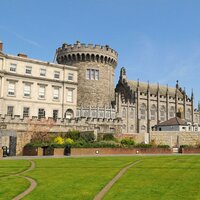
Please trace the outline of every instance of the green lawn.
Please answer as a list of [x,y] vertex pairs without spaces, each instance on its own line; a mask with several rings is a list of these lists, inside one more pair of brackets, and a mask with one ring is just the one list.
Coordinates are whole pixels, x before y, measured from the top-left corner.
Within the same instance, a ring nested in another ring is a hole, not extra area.
[[[200,200],[200,156],[142,156],[129,157],[98,157],[76,158],[54,158],[33,160],[36,164],[36,170],[26,173],[26,175],[31,177],[37,181],[38,185],[36,189],[23,200],[39,200],[46,199],[51,200],[55,199],[66,200],[71,200],[75,199],[82,200],[92,200],[97,193],[125,166],[137,160],[141,160],[141,162],[130,168],[112,188],[105,197],[105,200],[117,199],[124,200],[133,199],[140,200],[150,200]],[[13,194],[17,195],[19,193],[19,189],[23,191],[29,185],[25,179],[16,177],[8,177],[2,176],[0,179],[0,199],[8,200],[12,198],[7,198],[8,191]],[[0,175],[22,170],[29,166],[29,161],[0,160]],[[16,190],[16,184],[21,187]],[[7,185],[2,190],[2,185]],[[8,169],[8,173],[5,169],[7,165]],[[14,170],[14,166],[19,166]],[[7,179],[9,184],[5,184]],[[13,163],[18,162],[17,165]],[[9,161],[11,167],[9,167]]]
[[30,184],[29,183],[26,179],[20,177],[14,176],[9,176],[23,171],[26,169],[30,166],[30,162],[25,160],[0,160],[0,200],[9,200],[16,196],[18,194],[22,192],[27,188],[28,188]]

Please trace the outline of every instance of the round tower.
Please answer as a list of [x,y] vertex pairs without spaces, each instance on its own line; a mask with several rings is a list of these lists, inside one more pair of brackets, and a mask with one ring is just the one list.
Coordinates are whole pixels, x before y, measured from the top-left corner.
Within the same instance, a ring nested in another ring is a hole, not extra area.
[[77,105],[85,107],[86,106],[94,106],[96,107],[110,106],[112,101],[114,101],[114,81],[115,69],[117,65],[118,59],[118,53],[112,49],[107,45],[104,46],[88,44],[89,45],[81,44],[78,40],[77,43],[73,45],[63,44],[62,47],[57,49],[57,63],[62,64],[70,65],[78,67],[78,80]]

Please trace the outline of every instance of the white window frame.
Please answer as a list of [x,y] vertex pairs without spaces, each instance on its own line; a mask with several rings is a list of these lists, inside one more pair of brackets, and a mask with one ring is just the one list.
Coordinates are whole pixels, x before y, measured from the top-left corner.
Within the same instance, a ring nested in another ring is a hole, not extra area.
[[[23,119],[25,117],[29,117],[30,115],[30,107],[23,107]],[[28,111],[28,112],[27,113],[27,111]]]
[[68,73],[68,81],[73,81],[74,78],[74,74],[72,73]]
[[43,108],[39,108],[38,111],[38,119],[43,118],[45,118],[45,109]]
[[45,92],[46,88],[45,85],[39,85],[38,96],[39,99],[45,99],[45,94],[46,90]]
[[31,95],[31,84],[25,83],[24,85],[24,89],[23,93],[24,97],[30,97]]
[[59,87],[53,87],[53,100],[59,100],[60,92]]
[[[14,106],[7,106],[7,115],[13,116],[14,114]],[[12,112],[10,114],[9,112],[9,108],[12,108]]]
[[60,77],[60,72],[58,71],[54,71],[54,79],[58,79],[59,81]]
[[7,95],[10,96],[15,96],[15,92],[16,84],[14,81],[10,81],[8,82],[8,86]]
[[86,69],[86,79],[89,80],[99,80],[99,69]]
[[71,88],[67,88],[67,102],[68,102],[72,103],[73,101],[73,95],[74,91],[73,93],[74,89]]
[[41,77],[45,77],[46,75],[46,69],[44,68],[40,68],[40,75]]
[[17,64],[13,63],[10,63],[10,66],[9,71],[13,73],[16,73],[17,68]]
[[25,74],[28,75],[32,75],[32,67],[30,66],[26,66],[25,69]]

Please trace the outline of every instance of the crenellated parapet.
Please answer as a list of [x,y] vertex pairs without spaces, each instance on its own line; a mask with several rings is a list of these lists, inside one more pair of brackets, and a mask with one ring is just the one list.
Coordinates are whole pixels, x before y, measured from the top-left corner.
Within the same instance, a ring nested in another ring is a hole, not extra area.
[[117,65],[118,59],[118,53],[107,45],[103,46],[90,44],[86,45],[87,44],[81,44],[78,40],[77,43],[72,45],[70,43],[70,45],[65,43],[61,46],[63,47],[59,47],[56,52],[57,54],[57,62],[60,64],[67,64],[69,65],[75,62],[83,62],[87,61],[92,62],[96,62],[108,64],[114,67],[114,69]]

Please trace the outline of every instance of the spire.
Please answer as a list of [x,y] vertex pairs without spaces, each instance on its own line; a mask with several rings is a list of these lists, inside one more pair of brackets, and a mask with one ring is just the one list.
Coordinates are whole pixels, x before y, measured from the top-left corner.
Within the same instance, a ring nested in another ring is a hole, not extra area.
[[139,88],[140,85],[139,80],[138,78],[137,80],[137,87]]
[[192,87],[191,98],[193,101],[194,97],[193,89]]
[[148,79],[147,91],[149,91],[150,88],[149,81]]
[[159,84],[158,82],[157,84],[157,91],[158,93],[160,89]]
[[120,71],[120,80],[122,80],[126,79],[126,71],[124,67],[122,67]]
[[166,88],[166,93],[167,95],[169,91],[168,87],[168,83],[166,87],[167,89]]
[[178,90],[179,86],[179,81],[177,79],[176,83],[176,87]]

